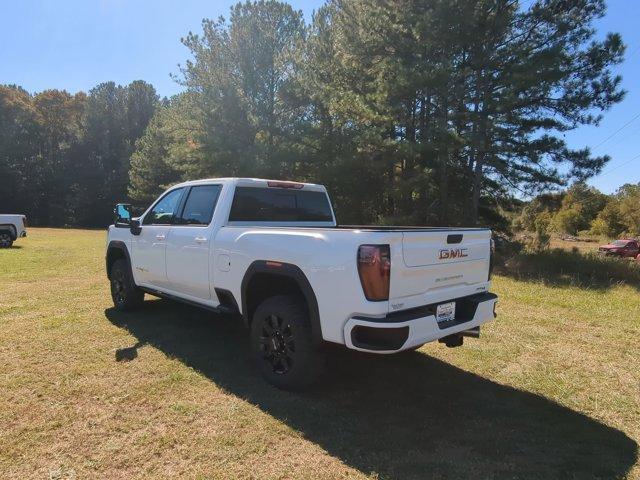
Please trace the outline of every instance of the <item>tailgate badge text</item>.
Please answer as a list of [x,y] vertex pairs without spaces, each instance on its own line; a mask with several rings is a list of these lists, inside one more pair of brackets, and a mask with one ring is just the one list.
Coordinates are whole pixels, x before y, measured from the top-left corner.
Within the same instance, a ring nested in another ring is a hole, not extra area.
[[438,259],[443,260],[441,259],[446,259],[463,258],[468,257],[468,249],[464,248],[458,249],[443,249],[439,251]]

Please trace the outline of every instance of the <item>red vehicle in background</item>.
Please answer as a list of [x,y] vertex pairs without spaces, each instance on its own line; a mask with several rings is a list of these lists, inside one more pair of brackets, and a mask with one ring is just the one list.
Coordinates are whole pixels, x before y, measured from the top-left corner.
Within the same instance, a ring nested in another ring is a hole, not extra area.
[[608,255],[635,258],[640,257],[640,245],[638,241],[633,239],[623,239],[614,241],[609,244],[605,245],[599,247],[599,252]]

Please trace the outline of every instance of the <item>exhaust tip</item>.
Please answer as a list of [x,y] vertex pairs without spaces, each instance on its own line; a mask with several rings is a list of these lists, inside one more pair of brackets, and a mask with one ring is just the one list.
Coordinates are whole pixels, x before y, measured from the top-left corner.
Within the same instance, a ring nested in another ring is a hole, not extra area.
[[473,328],[459,332],[459,335],[469,337],[475,338],[479,338],[480,336],[480,327],[478,326]]

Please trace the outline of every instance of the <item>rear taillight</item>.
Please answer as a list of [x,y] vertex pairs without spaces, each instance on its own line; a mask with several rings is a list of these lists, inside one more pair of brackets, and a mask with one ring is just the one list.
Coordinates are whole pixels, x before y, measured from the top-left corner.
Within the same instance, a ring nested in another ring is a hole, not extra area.
[[364,294],[368,301],[386,301],[389,297],[390,273],[390,249],[389,245],[360,245],[358,252],[358,271]]
[[495,242],[493,238],[491,238],[490,241],[490,252],[489,267],[488,280],[492,279],[491,278],[494,265],[495,246]]

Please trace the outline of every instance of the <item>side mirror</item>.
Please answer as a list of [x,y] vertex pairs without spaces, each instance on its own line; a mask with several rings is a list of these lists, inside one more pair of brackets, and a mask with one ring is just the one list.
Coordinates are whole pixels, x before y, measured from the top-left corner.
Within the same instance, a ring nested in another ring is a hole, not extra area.
[[131,205],[127,204],[117,204],[114,210],[114,225],[119,228],[128,228],[130,225],[132,217],[131,212]]
[[137,219],[131,219],[129,225],[130,230],[131,234],[136,235],[140,235],[142,229],[141,226],[140,220],[136,218]]

